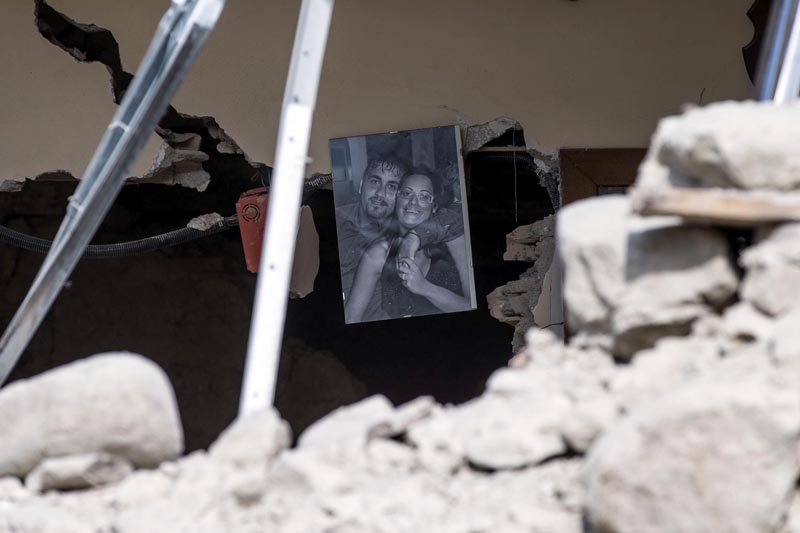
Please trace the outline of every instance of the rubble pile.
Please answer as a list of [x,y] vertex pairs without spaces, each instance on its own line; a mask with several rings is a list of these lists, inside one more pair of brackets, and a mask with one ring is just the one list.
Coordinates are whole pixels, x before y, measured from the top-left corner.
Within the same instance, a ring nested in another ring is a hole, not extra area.
[[[115,432],[101,438],[85,433],[86,448],[63,443],[82,430],[77,422],[55,424],[64,414],[50,389],[74,376],[83,391],[69,406],[91,417],[91,407],[107,403],[92,367],[112,356],[98,357],[0,390],[0,435],[15,434],[19,455],[0,457],[0,532],[216,532],[220,531],[477,532],[533,531],[568,533],[699,532],[800,533],[800,298],[800,249],[797,222],[701,211],[670,215],[671,204],[657,205],[672,194],[734,194],[745,203],[751,195],[761,201],[797,202],[791,174],[778,160],[795,165],[800,149],[782,143],[783,155],[740,132],[760,124],[760,135],[778,135],[762,117],[776,114],[771,104],[722,104],[694,110],[662,122],[634,189],[628,196],[598,198],[564,207],[557,220],[557,247],[564,265],[564,287],[570,340],[567,346],[547,331],[529,330],[526,348],[490,377],[483,395],[460,406],[443,406],[423,397],[396,408],[380,395],[337,410],[309,426],[292,446],[289,428],[272,409],[237,420],[209,449],[176,459],[169,445],[160,465],[137,460],[130,446],[150,446],[149,440],[137,441],[137,420],[90,423],[93,432]],[[140,400],[174,429],[180,426],[153,391]],[[28,394],[39,399],[36,422],[17,430]],[[770,157],[769,174],[750,174],[761,157]],[[780,111],[800,120],[800,106],[787,106]],[[126,396],[119,401],[132,409],[135,402]],[[108,409],[98,409],[98,416],[111,416]],[[33,426],[59,430],[34,432]],[[654,208],[660,216],[643,216]]]
[[497,288],[486,296],[490,315],[499,321],[514,326],[514,335],[512,339],[512,353],[518,353],[525,345],[525,334],[530,328],[535,326],[534,312],[542,293],[546,275],[550,267],[555,253],[554,218],[551,214],[543,219],[534,223],[518,227],[506,237],[506,251],[503,256],[504,261],[525,261],[533,265],[520,275],[519,279],[511,281]]

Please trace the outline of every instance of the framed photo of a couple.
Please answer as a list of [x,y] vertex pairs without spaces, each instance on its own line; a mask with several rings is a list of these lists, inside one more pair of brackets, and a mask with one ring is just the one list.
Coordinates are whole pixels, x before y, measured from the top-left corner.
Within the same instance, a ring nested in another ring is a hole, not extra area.
[[476,302],[466,202],[466,195],[459,129],[456,125],[335,139],[330,141],[336,222],[346,324],[473,310]]

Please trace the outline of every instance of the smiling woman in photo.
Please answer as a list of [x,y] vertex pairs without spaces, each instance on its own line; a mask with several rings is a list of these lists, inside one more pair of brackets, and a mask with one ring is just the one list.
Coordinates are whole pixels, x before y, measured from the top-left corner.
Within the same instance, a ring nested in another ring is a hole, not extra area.
[[397,250],[399,238],[404,237],[436,213],[438,209],[448,207],[453,201],[452,187],[440,174],[426,167],[415,167],[403,178],[398,189],[394,216],[390,229],[369,247],[360,261],[351,293],[344,309],[349,322],[359,321],[379,280],[381,284],[381,295],[383,311],[391,318],[432,314],[444,311],[460,311],[470,309],[470,303],[467,297],[469,280],[466,244],[463,235],[446,243],[429,246],[419,250],[413,259],[397,260]]

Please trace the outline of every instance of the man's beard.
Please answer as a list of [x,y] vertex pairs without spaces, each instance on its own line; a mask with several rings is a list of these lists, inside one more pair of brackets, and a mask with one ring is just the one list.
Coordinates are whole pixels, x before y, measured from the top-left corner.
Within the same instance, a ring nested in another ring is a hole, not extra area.
[[385,219],[391,210],[389,204],[386,200],[381,198],[372,197],[367,200],[367,211],[370,217],[378,219]]

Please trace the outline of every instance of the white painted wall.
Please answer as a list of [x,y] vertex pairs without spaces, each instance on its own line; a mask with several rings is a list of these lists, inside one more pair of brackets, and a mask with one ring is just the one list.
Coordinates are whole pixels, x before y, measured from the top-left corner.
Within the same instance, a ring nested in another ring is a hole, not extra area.
[[[752,29],[745,14],[752,0],[436,0],[337,0],[321,85],[311,149],[314,161],[309,171],[329,169],[328,138],[454,123],[481,123],[503,114],[517,119],[544,148],[645,146],[660,116],[675,113],[685,102],[696,102],[704,89],[704,101],[748,98],[750,90],[740,50],[752,37]],[[18,179],[62,168],[80,176],[114,110],[104,66],[80,64],[39,36],[33,24],[33,0],[6,0],[0,8],[0,65],[3,75],[0,85],[0,179]],[[300,1],[229,0],[218,27],[173,103],[181,112],[214,116],[253,159],[271,164],[283,89]],[[52,0],[52,5],[76,20],[111,28],[120,43],[125,68],[134,71],[168,2],[164,0]],[[150,165],[157,143],[154,139],[136,169],[140,172]]]

